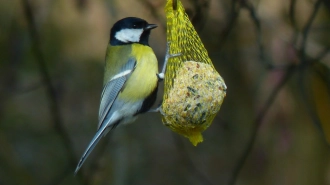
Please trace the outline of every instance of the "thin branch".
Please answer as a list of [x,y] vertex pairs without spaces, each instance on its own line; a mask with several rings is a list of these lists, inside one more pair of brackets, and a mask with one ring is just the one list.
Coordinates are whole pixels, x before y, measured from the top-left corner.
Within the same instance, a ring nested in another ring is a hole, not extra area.
[[[305,73],[309,66],[307,67],[304,65],[300,67],[298,78],[298,82],[297,82],[300,89],[300,92],[301,98],[304,103],[307,110],[307,112],[311,118],[314,124],[318,129],[320,132],[324,137],[326,140],[326,136],[325,134],[322,130],[322,122],[318,114],[317,113],[317,107],[314,93],[311,89],[310,84],[314,82],[309,82],[307,87],[306,84]],[[326,87],[326,90],[330,97],[330,70],[323,64],[319,62],[314,64],[312,67],[313,73],[323,82]]]
[[242,155],[239,159],[237,165],[235,166],[232,174],[233,174],[229,181],[229,185],[234,185],[241,170],[244,165],[246,160],[248,156],[251,152],[257,136],[257,134],[259,130],[263,120],[267,114],[269,110],[277,96],[280,91],[288,81],[294,73],[296,67],[292,65],[287,68],[287,69],[280,82],[276,85],[271,93],[268,97],[264,105],[259,113],[256,118],[254,127],[252,128],[252,132],[251,136],[247,142],[247,146],[246,147],[243,151]]
[[87,0],[76,0],[76,5],[79,11],[85,10],[88,3]]
[[330,1],[328,0],[323,0],[323,2],[325,6],[328,11],[329,13],[330,11]]
[[261,27],[261,23],[260,19],[257,15],[256,11],[252,3],[248,2],[250,1],[241,0],[240,3],[242,8],[244,8],[248,10],[250,14],[250,17],[254,24],[256,32],[256,36],[257,36],[256,42],[258,47],[259,53],[259,60],[264,64],[266,69],[273,70],[282,70],[287,68],[289,66],[287,65],[276,65],[271,62],[266,56],[264,48],[263,40],[263,36]]
[[173,132],[173,137],[175,140],[175,144],[178,150],[179,152],[180,150],[180,156],[182,160],[183,163],[185,163],[185,168],[186,166],[187,170],[191,171],[192,175],[193,176],[197,178],[201,181],[203,185],[213,185],[213,183],[201,172],[198,169],[195,165],[194,163],[189,156],[189,155],[185,148],[184,144],[181,139],[176,134],[175,136]]
[[321,63],[315,63],[313,67],[313,69],[314,71],[323,82],[326,85],[329,96],[330,98],[330,69],[325,66],[325,64]]
[[[312,25],[315,19],[319,9],[322,3],[322,0],[319,0],[315,2],[313,10],[306,24],[303,29],[302,34],[302,41],[300,49],[300,58],[301,64],[299,72],[298,80],[298,84],[302,98],[304,101],[308,112],[311,118],[317,127],[321,130],[321,122],[317,114],[315,109],[316,105],[312,103],[310,99],[308,99],[308,96],[307,89],[304,85],[305,80],[304,76],[307,64],[312,64],[316,62],[318,62],[324,57],[325,57],[329,50],[329,48],[325,48],[316,58],[312,59],[307,55],[306,50],[307,41],[311,28]],[[323,80],[327,83],[327,78],[323,78],[320,76],[322,80]],[[323,73],[318,73],[317,68],[313,68],[317,70],[315,70],[318,74],[322,74]]]
[[265,54],[264,52],[264,48],[262,40],[261,22],[257,15],[257,14],[253,5],[248,1],[240,1],[241,4],[243,8],[245,8],[249,11],[250,15],[251,18],[255,26],[256,33],[257,39],[256,41],[258,46],[259,52],[259,58],[261,62],[265,64],[266,69],[272,69],[277,67],[273,65],[273,64],[266,60]]
[[44,87],[44,84],[41,82],[33,82],[35,83],[31,83],[30,85],[23,87],[15,87],[17,88],[13,91],[16,92],[11,95],[17,95],[29,93],[37,90]]
[[102,156],[105,155],[107,147],[108,143],[109,144],[112,134],[108,134],[108,136],[104,137],[103,141],[101,141],[98,145],[99,150],[94,151],[95,154],[91,156],[90,162],[91,160],[92,162],[88,171],[88,175],[87,175],[91,182],[94,177],[100,170],[102,166],[100,161],[102,161]]
[[289,19],[294,30],[293,36],[292,43],[296,43],[297,41],[299,30],[297,24],[295,15],[296,11],[295,6],[296,8],[296,0],[292,0],[290,1],[289,12]]
[[321,122],[316,112],[315,107],[316,107],[315,104],[311,103],[313,102],[311,98],[310,90],[309,91],[307,90],[312,88],[307,88],[305,85],[306,80],[305,77],[305,70],[308,68],[301,67],[299,70],[298,77],[297,81],[300,92],[301,98],[304,103],[308,113],[315,124],[316,127],[320,130],[322,130],[321,126]]
[[236,2],[239,0],[232,0],[230,13],[229,18],[229,22],[228,20],[227,24],[222,32],[221,32],[219,40],[220,45],[219,48],[220,48],[219,50],[220,52],[223,46],[224,46],[225,42],[228,38],[228,37],[234,26],[236,22],[239,15],[240,11],[241,8],[239,3]]
[[[193,5],[195,12],[191,17],[190,15],[189,17],[197,32],[201,32],[205,25],[207,21],[208,15],[210,8],[210,0],[190,0],[190,3]],[[188,10],[186,10],[186,11],[189,16],[188,12]]]
[[[0,179],[3,181],[7,181],[7,183],[8,183],[15,184],[35,184],[37,183],[30,171],[27,167],[23,165],[21,161],[22,161],[21,155],[19,155],[15,147],[13,147],[12,143],[8,142],[11,140],[7,137],[11,133],[4,129],[0,129],[0,142],[1,150],[5,152],[0,153],[0,166],[1,171],[5,169],[5,173],[1,172],[1,175],[8,175],[8,178]],[[11,178],[14,177],[18,177],[19,175],[19,178]],[[5,183],[3,183],[1,184],[7,184]],[[7,180],[12,179],[9,181]]]
[[297,25],[295,17],[295,12],[296,0],[290,0],[289,11],[289,19],[292,25],[295,29],[295,30],[299,30],[297,28]]
[[[73,145],[68,133],[66,131],[60,113],[60,106],[59,106],[56,94],[56,90],[53,84],[51,77],[47,68],[46,63],[41,50],[41,44],[37,29],[33,12],[32,8],[28,0],[22,0],[24,10],[26,18],[28,22],[28,28],[32,43],[32,50],[34,53],[38,67],[39,72],[41,76],[42,80],[45,85],[46,89],[46,93],[48,98],[49,107],[53,124],[53,127],[57,133],[61,136],[62,142],[66,150],[70,165],[72,168],[72,173],[77,161],[74,154]],[[80,175],[79,177],[83,184],[87,184]]]
[[330,47],[327,47],[322,50],[324,51],[322,51],[315,57],[314,61],[317,61],[315,62],[323,60],[324,57],[330,53]]
[[300,49],[300,54],[301,62],[304,64],[306,64],[306,47],[307,41],[311,27],[311,26],[313,22],[314,21],[319,9],[322,2],[322,0],[317,0],[314,6],[312,13],[309,18],[306,24],[303,29],[302,34],[302,41]]
[[162,19],[160,13],[159,15],[159,11],[157,11],[157,7],[154,7],[156,6],[152,3],[150,2],[152,1],[144,0],[139,0],[142,5],[148,9],[153,17],[158,21],[159,21],[163,28],[166,28],[166,23],[163,22],[165,21],[161,21]]
[[71,171],[68,165],[66,168],[64,168],[62,172],[58,174],[53,178],[48,185],[57,185],[63,183],[64,179],[67,179],[65,178],[69,177],[70,174],[72,174],[72,169]]
[[[292,66],[289,66],[284,76],[281,81],[274,89],[271,93],[265,104],[258,115],[255,122],[255,126],[252,130],[252,135],[248,142],[247,146],[242,155],[237,165],[234,169],[233,175],[229,182],[230,185],[234,185],[237,178],[237,177],[253,147],[259,129],[262,123],[262,122],[268,111],[275,99],[278,93],[286,83],[291,77],[293,74],[296,68],[294,65],[290,65]],[[321,4],[322,0],[318,0],[314,5],[314,7],[313,11],[306,24],[303,30],[303,39],[300,49],[300,55],[301,65],[305,64],[307,60],[306,50],[306,46],[307,40],[311,26],[315,18]],[[296,4],[295,0],[292,0],[290,6],[290,13],[291,21],[295,23],[294,12],[294,5]],[[299,66],[302,67],[304,66]]]
[[[309,64],[322,65],[318,62],[324,57],[325,57],[329,50],[329,48],[325,48],[316,58],[310,58],[306,52],[306,49],[307,41],[310,31],[311,27],[314,21],[320,7],[322,3],[322,0],[319,0],[315,2],[313,10],[306,24],[303,29],[302,34],[302,42],[299,51],[299,58],[301,62],[298,78],[298,82],[297,82],[300,89],[300,93],[305,103],[307,111],[309,114],[311,118],[317,127],[321,130],[321,121],[318,116],[315,109],[316,105],[312,103],[312,100],[308,97],[307,87],[304,86],[305,80],[304,75],[305,77],[305,71],[308,67],[313,66]],[[314,71],[318,72],[317,67],[313,67]],[[321,78],[321,79],[326,81],[326,78]],[[315,62],[319,63],[315,64]]]

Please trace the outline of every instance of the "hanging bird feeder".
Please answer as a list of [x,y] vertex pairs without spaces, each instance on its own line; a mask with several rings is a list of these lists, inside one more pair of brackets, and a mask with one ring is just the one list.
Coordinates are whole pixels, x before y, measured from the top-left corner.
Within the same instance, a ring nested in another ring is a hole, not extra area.
[[194,146],[203,141],[202,132],[209,127],[220,108],[226,93],[226,86],[224,80],[215,69],[203,44],[184,10],[183,6],[179,0],[168,0],[165,9],[167,20],[167,42],[169,43],[168,54],[181,54],[177,56],[169,58],[166,67],[164,86],[164,94],[161,111],[163,124],[168,126],[171,130],[188,138]]

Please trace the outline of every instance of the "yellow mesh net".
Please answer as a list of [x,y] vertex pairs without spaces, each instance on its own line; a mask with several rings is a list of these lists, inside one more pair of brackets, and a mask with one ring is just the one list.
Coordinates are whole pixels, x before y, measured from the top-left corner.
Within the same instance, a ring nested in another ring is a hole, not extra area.
[[167,42],[169,42],[169,54],[180,54],[179,56],[169,58],[166,69],[164,85],[164,96],[162,106],[163,123],[174,131],[188,138],[194,146],[203,141],[201,133],[211,124],[216,114],[219,110],[226,93],[226,86],[222,78],[217,72],[214,67],[203,44],[185,12],[184,8],[179,0],[168,0],[165,9],[167,20]]
[[213,67],[213,65],[203,44],[188,17],[181,2],[178,0],[173,2],[173,0],[168,0],[165,9],[167,20],[167,40],[170,44],[169,53],[172,54],[176,54],[180,53],[181,55],[177,57],[170,58],[167,64],[167,68],[165,82],[167,89],[165,86],[165,94],[164,98],[167,99],[167,92],[173,85],[173,80],[176,74],[176,70],[181,66],[184,61],[196,61],[209,64]]

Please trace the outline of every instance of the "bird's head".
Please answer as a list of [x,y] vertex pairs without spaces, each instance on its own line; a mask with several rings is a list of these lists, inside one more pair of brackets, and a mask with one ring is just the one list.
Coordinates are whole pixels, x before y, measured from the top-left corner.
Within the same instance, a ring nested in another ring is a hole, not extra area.
[[148,45],[148,41],[150,33],[150,30],[157,27],[157,25],[153,24],[148,24],[148,22],[142,19],[134,17],[127,17],[116,22],[113,26],[111,30],[110,37],[110,44],[113,45],[121,45],[135,43],[139,43],[144,45]]

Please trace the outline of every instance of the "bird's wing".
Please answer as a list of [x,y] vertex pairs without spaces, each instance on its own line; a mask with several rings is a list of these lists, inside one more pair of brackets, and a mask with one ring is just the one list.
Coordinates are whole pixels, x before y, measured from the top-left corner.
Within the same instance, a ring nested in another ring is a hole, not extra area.
[[130,58],[126,64],[122,67],[120,73],[119,73],[113,77],[110,81],[106,83],[103,89],[103,91],[101,95],[101,100],[99,112],[99,120],[98,129],[99,129],[104,121],[105,117],[107,116],[111,109],[113,104],[119,93],[123,87],[128,78],[133,71],[136,65],[136,60],[132,58]]
[[[131,58],[122,68],[120,73],[114,76],[104,87],[101,97],[101,101],[99,113],[99,124],[97,133],[95,135],[86,149],[79,162],[76,168],[75,173],[76,174],[79,170],[91,152],[102,137],[106,132],[106,130],[108,130],[109,125],[105,125],[109,123],[103,123],[104,120],[107,115],[110,111],[112,107],[113,103],[130,75],[133,71],[135,67],[136,63],[135,59]],[[113,124],[112,128],[116,127],[118,123],[111,123]]]

